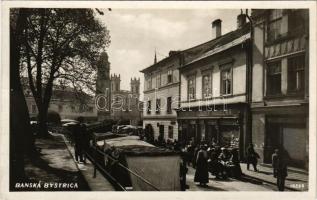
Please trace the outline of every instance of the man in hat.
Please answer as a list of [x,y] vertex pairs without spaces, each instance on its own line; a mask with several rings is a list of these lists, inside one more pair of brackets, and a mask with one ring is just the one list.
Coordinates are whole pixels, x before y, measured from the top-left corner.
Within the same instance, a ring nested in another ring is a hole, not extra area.
[[289,155],[287,151],[282,147],[281,149],[275,149],[275,153],[272,156],[272,160],[273,174],[276,179],[277,177],[277,186],[279,191],[284,191],[285,185],[285,180],[288,174],[287,171],[287,166],[289,158]]

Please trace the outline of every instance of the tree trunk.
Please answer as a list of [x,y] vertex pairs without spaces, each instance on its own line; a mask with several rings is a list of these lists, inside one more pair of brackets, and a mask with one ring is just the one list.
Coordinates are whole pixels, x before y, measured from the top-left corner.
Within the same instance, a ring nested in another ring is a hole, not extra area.
[[24,30],[26,26],[26,20],[27,14],[25,9],[19,9],[16,22],[16,28],[11,25],[10,34],[10,190],[14,190],[14,186],[16,182],[20,182],[25,180],[24,161],[24,155],[28,152],[34,150],[33,135],[31,130],[29,114],[20,79],[19,67],[20,61],[21,37]]
[[39,128],[38,132],[40,137],[46,137],[48,136],[48,132],[47,119],[48,107],[45,106],[45,104],[41,104],[39,108],[40,108],[39,111],[39,125],[38,129]]

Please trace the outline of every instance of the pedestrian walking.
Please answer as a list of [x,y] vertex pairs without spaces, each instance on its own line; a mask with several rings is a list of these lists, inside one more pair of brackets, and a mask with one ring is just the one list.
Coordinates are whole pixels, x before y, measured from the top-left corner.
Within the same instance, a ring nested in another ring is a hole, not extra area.
[[199,185],[203,186],[207,186],[206,185],[209,181],[208,167],[207,160],[208,159],[207,156],[206,146],[202,146],[201,144],[200,149],[197,154],[196,165],[196,169],[194,178],[194,182],[199,182]]
[[258,153],[254,150],[254,145],[251,143],[250,143],[248,148],[247,149],[247,170],[249,170],[250,163],[251,165],[252,163],[254,170],[254,171],[258,171],[257,168],[257,164],[258,160],[260,157]]
[[73,131],[75,145],[74,146],[75,154],[75,158],[76,162],[84,162],[83,156],[84,152],[85,140],[84,142],[85,137],[85,133],[86,129],[85,125],[83,123],[83,117],[78,117],[78,122],[74,127]]
[[277,186],[279,191],[284,191],[285,187],[285,180],[288,174],[287,172],[287,168],[289,157],[289,155],[287,151],[282,147],[280,150],[276,149],[275,148],[275,152],[272,156],[272,157],[273,176],[276,178],[277,178]]

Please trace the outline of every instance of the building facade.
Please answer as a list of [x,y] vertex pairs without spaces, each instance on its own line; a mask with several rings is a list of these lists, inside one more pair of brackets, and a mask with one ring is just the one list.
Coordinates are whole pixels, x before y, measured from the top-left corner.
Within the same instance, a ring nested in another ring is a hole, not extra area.
[[[93,121],[97,121],[97,110],[95,107],[94,99],[88,95],[84,94],[81,98],[78,98],[78,94],[74,92],[71,88],[65,88],[61,89],[54,89],[53,92],[48,110],[53,111],[59,114],[62,119],[72,119],[76,120],[79,116],[84,117],[85,122]],[[26,101],[31,119],[37,119],[38,115],[38,110],[34,98],[30,92],[31,91],[26,91]],[[85,101],[85,103],[82,102],[83,98]]]
[[111,118],[125,124],[129,123],[136,126],[142,123],[142,119],[143,105],[141,101],[139,100],[140,96],[140,79],[135,78],[131,78],[130,83],[130,90],[121,90],[120,85],[121,82],[120,75],[113,74],[111,77],[111,94],[112,98],[111,109]]
[[143,127],[147,130],[152,130],[152,132],[154,139],[163,140],[178,140],[178,124],[176,118],[177,115],[175,109],[179,108],[179,93],[180,95],[179,86],[179,68],[182,60],[181,53],[177,51],[170,51],[169,56],[165,58],[158,62],[156,62],[156,55],[154,60],[154,64],[149,67],[142,70],[141,72],[144,73],[144,77],[145,81],[144,86],[144,98],[143,121]]
[[247,93],[249,60],[248,53],[250,41],[250,26],[246,22],[246,16],[242,14],[238,16],[238,22],[237,29],[224,35],[221,35],[221,20],[215,20],[212,24],[213,39],[205,43],[183,51],[184,62],[180,69],[180,84],[181,98],[180,107],[177,112],[177,118],[179,125],[179,139],[186,143],[192,140],[197,143],[204,141],[210,144],[238,148],[242,158],[245,149],[250,140],[250,132],[248,129],[249,115],[249,107]]
[[263,163],[271,163],[271,156],[274,150],[283,146],[289,153],[291,160],[290,165],[306,169],[308,168],[308,135],[309,99],[308,86],[309,58],[308,45],[309,39],[308,35],[309,31],[309,15],[308,10],[300,9],[289,10],[277,9],[272,10],[252,10],[253,27],[254,35],[253,56],[252,105],[252,140],[255,146],[256,151],[260,153],[261,158]]

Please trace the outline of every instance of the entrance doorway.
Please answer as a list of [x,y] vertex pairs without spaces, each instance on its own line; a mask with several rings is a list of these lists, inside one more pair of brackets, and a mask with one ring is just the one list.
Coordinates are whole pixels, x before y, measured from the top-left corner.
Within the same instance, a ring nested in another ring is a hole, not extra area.
[[279,125],[275,123],[268,123],[267,128],[266,126],[265,144],[264,162],[267,163],[271,163],[272,161],[272,154],[273,154],[275,149],[277,149],[283,144],[282,140],[282,138],[283,140],[280,128],[281,129]]

